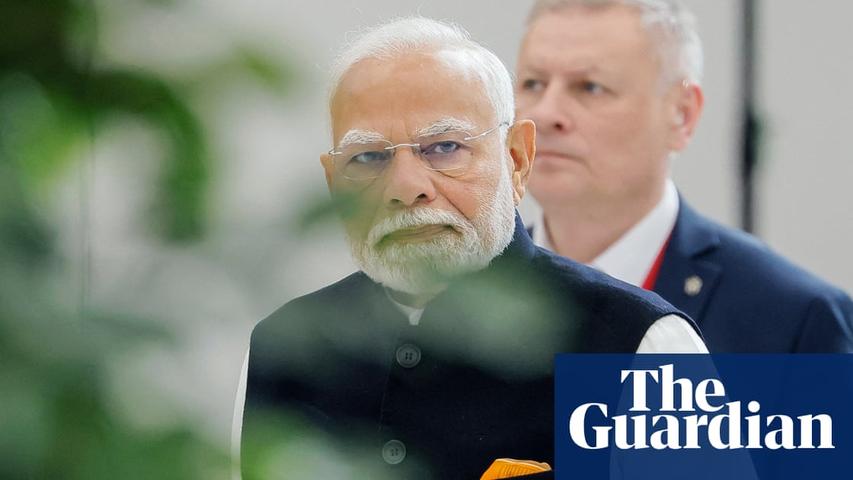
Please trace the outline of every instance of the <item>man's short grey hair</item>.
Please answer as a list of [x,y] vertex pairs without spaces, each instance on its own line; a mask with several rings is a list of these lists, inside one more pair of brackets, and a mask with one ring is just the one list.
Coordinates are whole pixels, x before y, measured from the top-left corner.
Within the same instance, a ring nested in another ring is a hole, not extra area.
[[408,17],[393,20],[365,31],[342,52],[332,66],[329,93],[330,102],[334,96],[345,73],[357,63],[368,58],[385,59],[389,60],[415,53],[430,53],[444,51],[458,51],[467,54],[471,61],[469,66],[482,82],[484,90],[494,108],[497,122],[513,124],[514,116],[514,98],[512,78],[506,67],[494,53],[472,40],[469,33],[458,25],[421,17]]
[[677,81],[683,79],[696,84],[701,83],[703,72],[703,54],[701,40],[698,34],[695,16],[678,0],[537,0],[528,19],[529,26],[539,17],[547,12],[575,6],[602,7],[621,5],[637,8],[647,30],[659,47],[662,61],[663,79],[667,81]]

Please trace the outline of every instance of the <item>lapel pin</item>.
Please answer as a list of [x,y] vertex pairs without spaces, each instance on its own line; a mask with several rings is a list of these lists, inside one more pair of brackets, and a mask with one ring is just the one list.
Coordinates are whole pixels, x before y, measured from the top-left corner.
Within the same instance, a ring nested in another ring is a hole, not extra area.
[[695,297],[700,293],[703,286],[703,280],[698,276],[694,275],[689,277],[685,280],[684,287],[684,291],[688,296]]

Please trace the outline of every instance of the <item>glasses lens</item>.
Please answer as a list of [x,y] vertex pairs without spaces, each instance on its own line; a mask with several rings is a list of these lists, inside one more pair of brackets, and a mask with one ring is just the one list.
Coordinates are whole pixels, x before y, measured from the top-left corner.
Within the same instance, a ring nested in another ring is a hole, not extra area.
[[444,172],[451,174],[464,171],[469,166],[473,156],[469,141],[465,141],[470,136],[463,132],[422,137],[418,141],[423,156],[431,169]]
[[338,172],[346,178],[357,180],[375,178],[381,175],[383,171],[391,160],[393,154],[391,150],[385,149],[391,144],[379,142],[377,143],[352,145],[341,150],[340,154],[336,155],[336,167]]

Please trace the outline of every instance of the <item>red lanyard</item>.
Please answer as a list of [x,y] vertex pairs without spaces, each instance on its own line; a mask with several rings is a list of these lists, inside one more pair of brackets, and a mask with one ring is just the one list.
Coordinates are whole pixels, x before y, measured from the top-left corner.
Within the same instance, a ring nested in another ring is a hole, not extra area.
[[665,254],[665,252],[671,237],[671,234],[664,243],[657,256],[645,280],[642,284],[642,288],[646,290],[653,290],[658,277],[659,273]]

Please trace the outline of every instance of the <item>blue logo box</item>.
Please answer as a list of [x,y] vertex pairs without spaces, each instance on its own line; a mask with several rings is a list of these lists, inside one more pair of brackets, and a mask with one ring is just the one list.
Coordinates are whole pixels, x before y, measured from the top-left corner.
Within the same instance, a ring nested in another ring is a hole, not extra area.
[[796,479],[853,479],[853,355],[590,355],[568,354],[555,357],[555,476],[557,480],[634,479],[638,480],[697,479],[791,480]]

